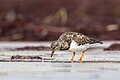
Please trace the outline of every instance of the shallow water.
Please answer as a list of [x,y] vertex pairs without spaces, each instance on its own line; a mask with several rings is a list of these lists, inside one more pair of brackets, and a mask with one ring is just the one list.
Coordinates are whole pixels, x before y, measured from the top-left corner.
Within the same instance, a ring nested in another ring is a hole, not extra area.
[[91,80],[95,79],[102,80],[100,79],[104,80],[108,79],[111,80],[116,79],[114,80],[119,80],[120,78],[120,73],[119,75],[120,71],[120,64],[116,63],[54,63],[34,62],[30,63],[32,62],[26,62],[28,63],[24,62],[1,62],[0,65],[0,79],[9,80],[7,79],[12,80],[22,80],[20,79],[25,80],[31,80],[35,79],[40,80],[40,79],[45,80],[47,79],[52,80],[62,80],[60,79],[65,80],[63,79],[68,80],[68,79],[70,80],[74,80],[72,79],[78,80],[80,79],[85,80],[89,80],[87,79]]
[[[83,63],[79,63],[78,60],[81,54],[82,53],[77,53],[74,60],[75,60],[72,64],[70,61],[72,54],[71,52],[64,52],[56,51],[53,57],[53,60],[44,60],[37,62],[36,61],[32,62],[28,61],[29,62],[0,62],[0,80],[49,80],[47,79],[52,80],[120,80],[120,51],[105,51],[102,49],[112,44],[109,42],[106,43],[96,48],[97,47],[93,47],[93,49],[89,49],[89,50],[85,52],[85,56],[83,58]],[[10,60],[10,57],[13,55],[23,55],[40,56],[44,58],[50,58],[50,55],[51,51],[30,51],[17,51],[1,50],[0,53],[0,60]],[[28,42],[24,44],[25,43],[17,43],[11,42],[13,43],[0,43],[1,44],[0,47],[1,49],[8,48],[12,48],[28,46],[39,46],[44,45],[46,44],[41,42],[39,43],[30,43]],[[47,46],[51,45],[50,44],[48,41]]]

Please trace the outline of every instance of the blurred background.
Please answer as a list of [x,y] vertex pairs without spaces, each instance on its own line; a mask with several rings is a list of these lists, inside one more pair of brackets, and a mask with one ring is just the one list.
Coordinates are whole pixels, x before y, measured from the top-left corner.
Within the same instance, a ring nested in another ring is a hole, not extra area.
[[56,39],[64,32],[70,31],[74,31],[82,33],[90,37],[96,38],[102,40],[120,40],[120,0],[0,0],[0,41],[51,41]]

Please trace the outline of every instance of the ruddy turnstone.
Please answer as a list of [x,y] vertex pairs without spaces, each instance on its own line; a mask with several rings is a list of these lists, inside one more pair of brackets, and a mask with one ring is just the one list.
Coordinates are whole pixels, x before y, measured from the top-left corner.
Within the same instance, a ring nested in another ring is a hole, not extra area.
[[90,38],[80,33],[74,32],[66,32],[62,34],[58,39],[59,40],[57,40],[53,42],[52,41],[51,47],[52,51],[51,56],[51,58],[56,50],[65,51],[69,51],[73,52],[73,54],[71,59],[72,63],[74,60],[73,60],[76,53],[74,52],[82,51],[82,55],[80,56],[79,61],[82,62],[82,57],[84,56],[85,50],[86,50],[90,47],[91,47],[92,44],[98,43],[102,44],[102,42],[98,40],[96,40],[92,38]]

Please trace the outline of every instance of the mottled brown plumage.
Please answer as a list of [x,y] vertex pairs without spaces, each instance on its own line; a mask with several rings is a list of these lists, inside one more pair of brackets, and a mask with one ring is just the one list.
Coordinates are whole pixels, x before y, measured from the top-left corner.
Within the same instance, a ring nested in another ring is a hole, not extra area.
[[69,49],[72,39],[73,40],[79,45],[77,46],[88,44],[101,43],[103,43],[99,41],[91,38],[87,38],[89,37],[83,35],[83,34],[75,32],[66,32],[64,33],[58,38],[58,42],[60,42],[61,46],[60,50],[64,50]]
[[[88,37],[80,33],[74,32],[66,32],[62,34],[58,39],[59,40],[54,41],[51,45],[52,52],[51,57],[52,57],[55,50],[69,50],[71,46],[71,43],[74,42],[74,44],[72,44],[72,45],[76,44],[74,45],[79,47],[78,50],[80,47],[78,46],[82,46],[83,49],[84,45],[86,46],[86,44],[88,44],[101,43],[102,45],[102,42]],[[73,46],[72,49],[74,49]],[[87,50],[87,47],[86,48]]]

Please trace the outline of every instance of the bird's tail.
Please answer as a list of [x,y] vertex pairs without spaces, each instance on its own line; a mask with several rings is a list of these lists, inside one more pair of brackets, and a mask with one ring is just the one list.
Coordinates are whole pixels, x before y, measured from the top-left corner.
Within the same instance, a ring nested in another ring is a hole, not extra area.
[[94,39],[91,38],[90,40],[90,44],[98,43],[103,44],[103,42],[98,40]]

